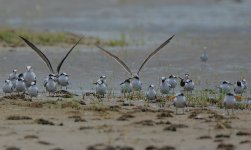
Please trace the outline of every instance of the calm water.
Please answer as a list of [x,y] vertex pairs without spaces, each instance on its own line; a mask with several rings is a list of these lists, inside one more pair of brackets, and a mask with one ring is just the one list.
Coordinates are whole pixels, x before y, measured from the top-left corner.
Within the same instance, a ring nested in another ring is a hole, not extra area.
[[[251,11],[251,1],[245,0],[241,3],[237,3],[232,0],[223,0],[219,1],[213,0],[175,0],[171,1],[159,0],[154,1],[146,0],[95,0],[91,1],[85,0],[7,0],[0,0],[0,26],[6,26],[17,27],[40,30],[63,31],[68,31],[86,35],[92,35],[104,38],[120,38],[123,33],[131,44],[125,48],[109,48],[127,62],[129,66],[136,70],[148,53],[172,34],[177,34],[172,43],[165,48],[168,51],[162,52],[149,62],[141,75],[145,88],[151,83],[158,85],[160,76],[168,76],[172,74],[182,75],[188,72],[192,75],[193,79],[205,86],[209,86],[213,88],[223,80],[229,80],[233,82],[244,76],[250,81],[250,59],[251,55],[250,51]],[[119,89],[119,83],[128,76],[115,62],[92,47],[80,47],[74,52],[64,66],[64,71],[71,73],[71,89],[78,90],[82,88],[86,90],[92,89],[91,83],[102,74],[106,74],[111,82],[115,89]],[[40,59],[28,48],[23,51],[18,48],[9,53],[8,48],[1,51],[0,56],[1,77],[2,81],[14,67],[24,72],[25,65],[32,65],[35,70],[41,76],[37,79],[41,81],[47,73],[47,69]],[[209,56],[209,64],[201,69],[201,64],[199,61],[200,54],[204,46],[208,46]],[[62,55],[64,55],[64,48],[51,48],[55,50],[61,49],[57,52],[46,52],[56,65]],[[18,57],[21,57],[14,62],[12,60]],[[142,43],[136,46],[135,43]]]

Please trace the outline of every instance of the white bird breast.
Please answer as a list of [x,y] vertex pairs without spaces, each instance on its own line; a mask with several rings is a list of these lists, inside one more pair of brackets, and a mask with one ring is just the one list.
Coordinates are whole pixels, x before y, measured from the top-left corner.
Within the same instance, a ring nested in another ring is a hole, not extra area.
[[38,87],[35,85],[31,86],[28,88],[28,94],[32,97],[37,97],[38,95]]
[[176,96],[174,100],[174,103],[175,107],[180,108],[184,108],[186,104],[186,98],[183,96]]
[[134,79],[132,81],[132,86],[135,91],[140,91],[142,88],[142,84],[140,80]]
[[226,95],[224,99],[224,103],[226,107],[232,106],[235,105],[236,101],[235,97],[233,96]]

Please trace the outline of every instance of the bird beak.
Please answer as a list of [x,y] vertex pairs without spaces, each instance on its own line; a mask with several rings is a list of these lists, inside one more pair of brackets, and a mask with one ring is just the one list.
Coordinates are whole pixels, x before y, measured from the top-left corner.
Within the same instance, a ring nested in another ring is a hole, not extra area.
[[235,96],[234,96],[237,101],[241,101],[242,100],[242,96],[237,95]]

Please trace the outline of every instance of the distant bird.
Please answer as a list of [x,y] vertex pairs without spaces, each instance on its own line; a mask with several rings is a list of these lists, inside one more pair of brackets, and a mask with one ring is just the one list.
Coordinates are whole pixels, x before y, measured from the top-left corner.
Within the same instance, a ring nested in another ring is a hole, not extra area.
[[164,94],[169,94],[170,89],[171,91],[171,86],[166,78],[167,77],[161,77],[160,90],[161,94],[166,95]]
[[104,81],[105,80],[100,79],[95,83],[94,83],[96,86],[96,95],[99,97],[104,97],[107,92],[107,87]]
[[57,82],[56,82],[54,77],[50,76],[48,80],[45,85],[46,90],[49,94],[50,97],[52,92],[53,95],[56,91],[57,89]]
[[38,88],[36,84],[36,81],[35,81],[31,83],[31,85],[27,90],[28,93],[31,99],[34,97],[37,97],[38,95]]
[[229,93],[231,91],[231,87],[229,86],[233,85],[228,81],[223,81],[221,85],[218,87],[221,93]]
[[234,110],[233,110],[236,104],[236,100],[234,94],[230,93],[227,93],[224,98],[224,105],[226,112],[227,110],[227,112],[229,116],[229,112],[228,109],[232,109],[232,113],[234,113]]
[[[53,74],[55,73],[50,61],[49,60],[43,52],[39,49],[32,43],[26,39],[24,37],[20,36],[21,39],[36,52],[46,64],[51,73]],[[60,74],[60,70],[62,65],[68,56],[72,51],[75,47],[77,45],[78,45],[82,38],[80,38],[71,48],[63,58],[57,67],[57,73],[56,75],[59,79]],[[65,79],[70,79],[65,77],[67,76],[63,75],[63,79],[62,80],[58,80],[59,85],[63,86],[67,86],[69,84],[64,84],[67,83],[68,81],[66,82]]]
[[174,90],[177,85],[177,80],[176,82],[177,77],[173,75],[170,75],[168,79],[167,78],[167,82],[170,84],[170,88],[173,89],[173,94],[174,92]]
[[132,91],[132,87],[133,89],[130,79],[131,78],[127,79],[119,85],[121,85],[121,93],[125,95],[127,93],[129,93],[129,95]]
[[16,80],[16,84],[15,89],[17,93],[18,91],[18,95],[21,91],[22,92],[24,93],[26,89],[25,82],[23,78],[23,74],[22,73],[18,75],[18,79]]
[[24,83],[25,81],[26,88],[30,87],[32,82],[36,81],[36,76],[34,72],[33,71],[31,66],[27,66],[26,69],[27,69],[26,72],[23,73]]
[[62,89],[62,87],[66,87],[66,91],[67,89],[68,84],[69,86],[69,78],[68,74],[64,73],[61,73],[58,78],[58,82],[61,87]]
[[148,102],[155,102],[157,99],[157,94],[154,88],[154,85],[149,85],[148,90],[146,94],[146,99],[147,97]]
[[245,86],[244,85],[242,82],[243,81],[237,81],[235,86],[234,89],[235,94],[242,94],[244,91]]
[[207,62],[208,58],[208,54],[206,49],[208,48],[204,47],[204,50],[200,57],[200,60],[203,62]]
[[183,93],[180,93],[175,96],[173,104],[176,109],[176,114],[178,114],[178,108],[183,108],[183,115],[184,113],[184,109],[187,105],[186,102],[186,98]]
[[11,80],[5,80],[5,82],[2,88],[2,89],[6,96],[7,93],[12,93],[13,91],[13,86]]
[[174,35],[172,36],[167,40],[163,43],[156,49],[151,53],[148,56],[143,62],[139,68],[136,74],[133,74],[129,67],[118,57],[106,50],[98,45],[96,45],[97,47],[105,53],[107,54],[117,61],[130,75],[133,80],[132,83],[133,90],[138,91],[140,91],[142,89],[142,85],[140,80],[139,78],[139,74],[142,69],[147,62],[158,52],[166,45],[169,43],[174,36]]
[[8,78],[12,83],[12,84],[15,89],[15,85],[17,78],[18,80],[18,74],[16,69],[15,69],[11,72],[13,73],[10,73]]

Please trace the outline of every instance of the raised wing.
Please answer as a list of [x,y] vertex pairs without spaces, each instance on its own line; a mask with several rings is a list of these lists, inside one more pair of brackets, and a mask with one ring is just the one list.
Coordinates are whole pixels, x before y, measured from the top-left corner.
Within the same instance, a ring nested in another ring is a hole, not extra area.
[[129,67],[119,58],[113,54],[99,46],[100,45],[96,45],[98,48],[113,58],[128,72],[132,77],[132,73]]
[[23,37],[21,36],[19,36],[22,40],[36,52],[42,59],[46,64],[49,69],[51,73],[54,73],[54,71],[50,62],[48,58],[43,54],[41,50],[40,50],[32,43]]
[[139,73],[142,69],[143,67],[147,62],[148,61],[158,52],[166,45],[167,45],[174,36],[175,35],[172,36],[167,40],[163,43],[156,49],[151,53],[150,54],[144,61],[140,67],[137,73],[138,76],[139,74]]
[[65,56],[61,61],[58,66],[57,68],[57,72],[59,75],[61,67],[65,60],[72,51],[76,46],[77,45],[78,45],[82,38],[82,37],[76,42],[78,43],[74,44]]

